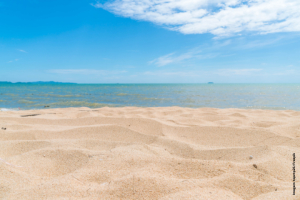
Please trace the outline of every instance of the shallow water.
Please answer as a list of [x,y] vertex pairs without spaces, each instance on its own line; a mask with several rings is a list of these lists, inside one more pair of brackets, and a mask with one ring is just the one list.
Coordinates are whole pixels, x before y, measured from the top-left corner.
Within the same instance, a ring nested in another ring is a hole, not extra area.
[[287,109],[296,110],[300,110],[300,84],[58,84],[54,85],[36,84],[0,84],[0,108],[11,109],[40,109],[47,105],[51,108],[78,107],[84,107],[97,108],[106,106],[113,107],[129,106],[152,107],[178,106],[195,108],[202,107],[228,108],[264,109],[283,110]]

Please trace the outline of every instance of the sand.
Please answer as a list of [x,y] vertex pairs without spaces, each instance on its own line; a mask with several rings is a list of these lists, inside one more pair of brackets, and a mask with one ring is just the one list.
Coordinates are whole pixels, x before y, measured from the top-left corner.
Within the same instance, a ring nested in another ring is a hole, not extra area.
[[99,109],[79,108],[53,109],[0,112],[0,126],[7,129],[0,129],[0,199],[51,199],[55,200],[68,199],[179,199],[202,199],[206,200],[227,199],[233,200],[300,199],[300,190],[295,190],[297,195],[293,196],[293,153],[296,153],[296,186],[299,185],[300,172],[297,168],[300,163],[300,112],[290,111],[227,109],[202,108],[196,109],[175,107],[155,108],[139,108],[135,107],[113,108],[104,107]]

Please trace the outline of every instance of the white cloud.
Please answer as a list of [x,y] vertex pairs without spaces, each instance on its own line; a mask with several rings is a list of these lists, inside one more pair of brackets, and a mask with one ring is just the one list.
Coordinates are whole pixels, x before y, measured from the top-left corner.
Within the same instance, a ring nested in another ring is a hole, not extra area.
[[17,50],[24,53],[28,53],[24,50],[21,49]]
[[46,71],[49,73],[62,74],[80,74],[87,75],[91,74],[96,75],[102,75],[119,74],[128,72],[126,71],[114,71],[102,70],[86,69],[52,69],[54,70],[50,70]]
[[99,3],[91,5],[97,8],[102,8],[121,16],[128,17],[135,19],[149,21],[163,26],[169,29],[178,31],[185,34],[192,34],[211,33],[218,36],[224,36],[240,34],[246,31],[261,33],[262,34],[278,32],[291,32],[300,31],[300,0],[113,0],[103,4]]

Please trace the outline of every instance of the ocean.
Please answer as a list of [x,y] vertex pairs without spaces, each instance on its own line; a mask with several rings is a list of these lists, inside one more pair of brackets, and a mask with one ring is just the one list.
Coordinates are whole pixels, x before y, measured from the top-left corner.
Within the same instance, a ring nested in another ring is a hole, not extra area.
[[208,107],[219,108],[265,109],[280,110],[300,110],[300,84],[23,84],[0,84],[0,107],[2,110],[35,109],[60,108],[71,107],[87,107],[91,108],[132,106],[143,107],[163,107],[176,106],[194,108]]

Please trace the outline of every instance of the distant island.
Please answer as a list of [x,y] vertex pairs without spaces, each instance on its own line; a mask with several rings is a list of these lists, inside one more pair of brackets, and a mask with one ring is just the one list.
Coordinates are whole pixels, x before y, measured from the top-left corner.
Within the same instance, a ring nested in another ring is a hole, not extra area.
[[208,82],[208,84],[215,84],[212,82]]
[[48,82],[43,81],[31,82],[16,82],[16,83],[4,81],[0,81],[0,84],[77,84],[77,83],[61,82],[48,81]]

